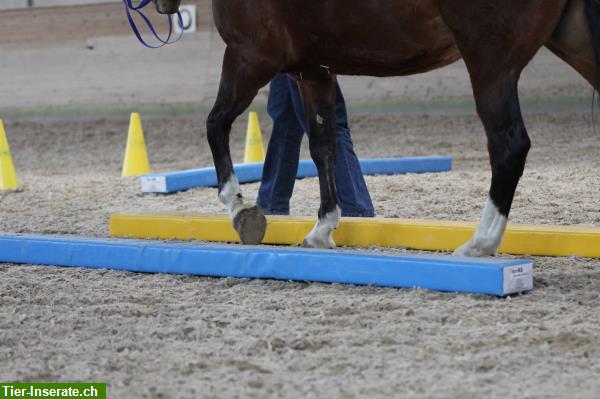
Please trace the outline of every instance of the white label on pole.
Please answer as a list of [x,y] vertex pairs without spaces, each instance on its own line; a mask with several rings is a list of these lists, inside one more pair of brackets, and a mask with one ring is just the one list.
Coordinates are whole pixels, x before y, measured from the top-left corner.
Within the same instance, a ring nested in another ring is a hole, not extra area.
[[144,193],[166,193],[166,178],[163,176],[142,176],[140,179],[142,191]]
[[503,295],[508,295],[533,289],[533,263],[528,264],[506,267],[503,270]]
[[[183,25],[183,33],[189,33],[196,32],[197,28],[197,5],[183,5],[179,7],[179,11],[182,17]],[[181,29],[178,18],[175,13],[172,17],[174,29],[177,34],[181,33]]]

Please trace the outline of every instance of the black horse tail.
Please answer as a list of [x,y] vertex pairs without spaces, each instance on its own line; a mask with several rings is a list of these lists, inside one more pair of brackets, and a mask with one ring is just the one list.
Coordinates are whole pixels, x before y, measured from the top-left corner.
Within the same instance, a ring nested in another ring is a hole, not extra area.
[[[595,56],[597,73],[598,84],[600,87],[600,0],[585,0],[585,12],[588,23],[590,29]],[[596,89],[600,89],[598,86]]]

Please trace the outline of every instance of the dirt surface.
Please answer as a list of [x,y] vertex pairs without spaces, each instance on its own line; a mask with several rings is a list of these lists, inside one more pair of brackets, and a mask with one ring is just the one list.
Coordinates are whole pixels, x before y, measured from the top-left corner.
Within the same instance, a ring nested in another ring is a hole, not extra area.
[[[195,107],[210,107],[216,97],[220,75],[220,68],[225,47],[217,32],[213,30],[184,36],[177,44],[154,51],[143,47],[132,37],[82,37],[62,45],[33,42],[29,47],[13,48],[11,44],[0,41],[2,60],[0,64],[0,109],[3,113],[36,116],[53,109],[68,107],[72,116],[116,105],[151,104],[168,108],[178,104],[191,104]],[[445,68],[424,74],[405,77],[383,78],[361,77],[340,77],[340,83],[348,102],[353,105],[369,105],[378,110],[383,102],[389,108],[432,112],[439,108],[463,108],[472,104],[472,91],[464,63],[460,61]],[[572,104],[590,108],[592,91],[589,85],[570,68],[547,50],[542,49],[526,70],[520,83],[520,93],[526,110],[534,106],[543,110],[557,102],[562,107]],[[256,102],[265,104],[267,91],[265,87],[258,95]]]
[[[506,299],[415,290],[256,280],[223,279],[0,264],[0,381],[97,380],[109,383],[109,398],[287,397],[598,398],[600,394],[600,259],[535,257],[535,291]],[[185,37],[181,42],[158,52],[142,49],[133,38],[94,37],[74,31],[70,42],[54,43],[34,35],[0,42],[0,117],[4,118],[22,190],[0,194],[0,232],[107,237],[109,214],[116,212],[225,212],[213,189],[198,189],[167,196],[141,195],[137,178],[120,178],[129,112],[141,108],[151,162],[156,172],[211,165],[203,114],[216,94],[223,45],[214,30]],[[346,77],[340,79],[350,110],[356,152],[362,157],[425,155],[453,155],[455,162],[451,173],[366,178],[379,216],[477,220],[486,198],[490,176],[484,134],[472,108],[471,91],[462,62],[444,69],[415,77],[385,79]],[[600,226],[600,133],[592,130],[590,87],[547,51],[542,50],[523,76],[521,92],[525,110],[561,111],[525,114],[534,146],[511,213],[512,222]],[[295,215],[315,215],[318,206],[317,179],[298,180],[291,210]],[[234,160],[242,161],[245,119],[235,122],[231,141]],[[163,109],[185,109],[184,116],[158,117]],[[252,201],[259,184],[244,185],[244,192]],[[369,251],[403,253],[404,249],[363,248]],[[261,114],[263,129],[267,140],[270,120]],[[256,103],[264,103],[267,90],[262,90]]]
[[[600,390],[600,260],[535,257],[535,291],[507,299],[416,290],[125,273],[112,271],[0,265],[0,380],[99,380],[109,382],[110,398],[272,397],[475,397],[597,397]],[[7,125],[23,191],[0,196],[0,231],[107,237],[107,216],[113,212],[181,211],[190,212],[224,212],[213,189],[199,189],[168,196],[140,195],[137,178],[119,178],[127,119],[48,122],[12,122]],[[366,178],[379,215],[389,217],[425,217],[476,221],[485,200],[489,177],[484,138],[476,116],[441,116],[353,113],[352,120],[355,148],[361,157],[436,154],[449,154],[455,157],[455,170],[450,173]],[[527,119],[534,145],[514,206],[512,221],[600,226],[599,196],[600,138],[592,132],[590,114],[528,114]],[[154,170],[171,170],[206,165],[210,163],[202,117],[187,118],[145,119],[146,137]],[[314,215],[317,208],[317,179],[298,180],[292,208],[294,214]],[[232,141],[234,158],[241,160],[245,120],[236,122]],[[257,183],[242,187],[250,199],[256,193]],[[269,131],[268,120],[263,118],[263,129]]]

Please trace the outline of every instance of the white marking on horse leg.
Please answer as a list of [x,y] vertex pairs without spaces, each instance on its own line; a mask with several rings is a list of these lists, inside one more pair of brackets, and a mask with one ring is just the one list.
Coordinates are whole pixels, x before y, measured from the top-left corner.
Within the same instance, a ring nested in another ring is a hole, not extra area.
[[325,214],[323,218],[318,220],[316,224],[311,231],[306,237],[303,243],[303,246],[313,248],[317,248],[332,249],[336,246],[332,236],[334,230],[338,227],[341,214],[340,207],[336,206],[335,210]]
[[507,223],[507,217],[501,214],[498,209],[494,204],[491,199],[487,199],[481,219],[473,237],[465,244],[457,249],[454,253],[455,255],[479,257],[484,256],[492,256],[496,254],[501,242]]
[[238,180],[235,174],[231,174],[229,178],[223,187],[218,196],[221,202],[226,206],[231,217],[234,218],[241,210],[250,207],[244,204],[243,197],[240,188]]

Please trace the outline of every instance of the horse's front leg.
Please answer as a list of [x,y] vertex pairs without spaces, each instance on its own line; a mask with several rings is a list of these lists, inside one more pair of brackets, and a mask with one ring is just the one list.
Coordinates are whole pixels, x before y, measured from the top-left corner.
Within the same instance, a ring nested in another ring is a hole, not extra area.
[[338,203],[335,180],[336,134],[335,98],[335,75],[326,74],[313,79],[298,80],[309,128],[309,143],[311,156],[316,165],[318,173],[321,199],[317,223],[304,241],[302,246],[316,248],[335,248],[335,243],[332,236],[334,231],[338,226],[341,212]]
[[232,123],[249,105],[258,92],[259,88],[266,84],[277,72],[277,65],[267,65],[261,58],[251,56],[252,52],[242,48],[228,47],[225,53],[219,90],[216,102],[207,119],[207,134],[215,165],[218,181],[219,199],[227,208],[232,219],[234,227],[244,244],[259,244],[263,239],[266,229],[266,219],[260,208],[246,204],[242,195],[238,181],[235,175],[230,154],[229,137]]

